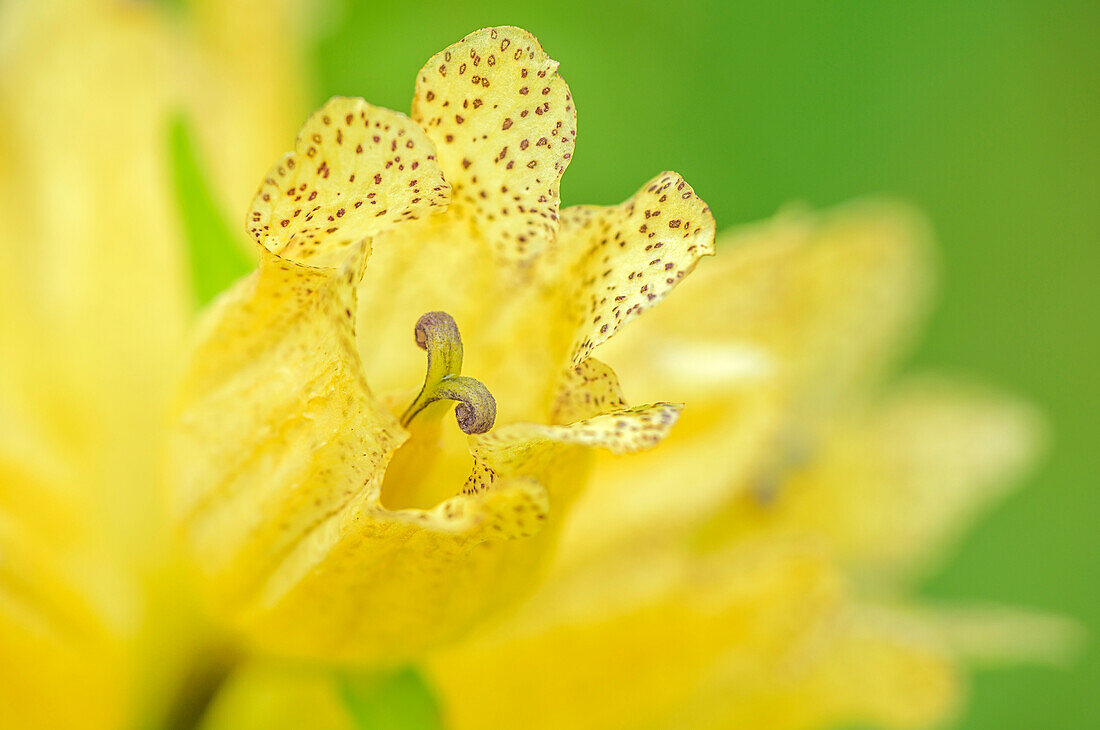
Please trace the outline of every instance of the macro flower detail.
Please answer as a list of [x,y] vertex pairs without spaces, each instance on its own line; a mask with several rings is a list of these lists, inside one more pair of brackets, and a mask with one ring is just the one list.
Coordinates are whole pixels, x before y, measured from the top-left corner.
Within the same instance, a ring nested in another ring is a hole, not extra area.
[[[1009,608],[940,602],[915,589],[975,517],[1003,495],[1045,445],[1044,419],[1027,403],[944,375],[887,376],[926,312],[932,277],[928,224],[904,204],[863,201],[819,214],[797,205],[719,238],[708,207],[676,172],[657,173],[620,204],[560,208],[560,181],[576,150],[576,104],[556,64],[526,30],[485,27],[429,58],[417,75],[409,116],[338,95],[309,114],[306,46],[314,48],[323,88],[355,89],[360,62],[399,68],[403,50],[365,45],[377,16],[358,0],[327,30],[313,2],[255,0],[136,3],[125,0],[38,0],[0,4],[0,252],[0,443],[0,730],[300,730],[361,730],[365,727],[811,730],[855,724],[902,730],[943,726],[965,699],[967,664],[1067,661],[1082,638],[1073,622]],[[652,35],[667,53],[648,53],[641,23],[591,49],[624,62],[613,92],[668,87],[643,106],[647,127],[610,129],[641,158],[728,134],[732,116],[679,113],[729,101],[707,79],[737,67],[704,48],[707,32],[673,53],[668,41],[694,17],[679,6]],[[704,162],[743,210],[777,203],[764,175],[760,198],[737,186],[736,150]],[[607,185],[618,165],[598,165],[568,182]],[[688,120],[690,131],[667,134],[662,113]],[[388,32],[407,51],[420,41]],[[708,65],[682,72],[693,53]]]
[[[662,298],[713,249],[714,223],[706,207],[679,176],[666,172],[621,206],[572,208],[559,215],[557,183],[572,153],[575,117],[567,86],[532,36],[513,27],[480,30],[431,59],[419,75],[413,118],[346,98],[333,98],[303,125],[295,151],[283,157],[264,180],[245,222],[260,251],[259,268],[216,301],[205,315],[175,405],[171,454],[172,516],[201,591],[212,612],[265,652],[357,662],[402,662],[467,630],[524,591],[537,577],[573,500],[582,492],[594,448],[625,454],[655,446],[676,422],[681,406],[663,402],[629,407],[608,367],[588,358],[594,348]],[[453,403],[465,443],[441,419]],[[423,373],[414,344],[428,355],[428,373],[418,393],[412,389]]]

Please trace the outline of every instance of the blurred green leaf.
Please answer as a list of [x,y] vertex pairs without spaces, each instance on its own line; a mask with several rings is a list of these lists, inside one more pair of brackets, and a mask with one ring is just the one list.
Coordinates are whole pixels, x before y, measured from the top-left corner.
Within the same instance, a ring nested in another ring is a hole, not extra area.
[[171,170],[177,207],[184,230],[190,264],[193,294],[199,307],[205,305],[234,281],[252,269],[253,265],[242,249],[239,238],[233,232],[220,209],[202,168],[190,126],[184,116],[176,116],[170,124],[170,152]]
[[383,675],[363,675],[345,674],[340,677],[340,693],[349,712],[360,730],[436,730],[442,727],[438,706],[434,694],[416,668],[408,667]]

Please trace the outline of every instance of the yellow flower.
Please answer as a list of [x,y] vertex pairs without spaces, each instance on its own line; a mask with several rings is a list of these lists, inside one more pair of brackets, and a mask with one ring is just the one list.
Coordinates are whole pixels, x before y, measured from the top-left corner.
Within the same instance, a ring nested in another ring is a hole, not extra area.
[[[362,662],[400,662],[457,637],[532,584],[585,480],[593,448],[622,453],[648,448],[665,436],[681,407],[663,402],[628,408],[609,369],[591,358],[591,351],[661,299],[713,249],[714,223],[704,202],[674,173],[658,175],[621,206],[558,209],[558,182],[574,151],[575,113],[568,87],[535,39],[523,30],[505,27],[480,30],[431,58],[419,73],[411,118],[352,99],[335,97],[304,124],[295,147],[265,177],[246,222],[261,251],[260,268],[217,302],[203,325],[173,414],[177,424],[170,462],[173,516],[208,604],[259,649],[294,656]],[[451,400],[461,429],[440,424]],[[428,374],[418,396],[424,357],[413,345],[414,324],[417,345],[427,351]]]
[[[136,2],[44,0],[4,5],[0,23],[0,252],[18,264],[0,269],[0,729],[194,726],[219,660],[176,562],[186,562],[208,608],[256,651],[323,661],[279,666],[245,658],[215,699],[203,727],[354,727],[330,674],[332,663],[384,664],[416,659],[438,688],[450,726],[805,727],[861,718],[904,727],[940,718],[956,696],[955,662],[961,653],[1021,648],[1004,636],[1050,628],[1012,616],[928,613],[899,607],[900,587],[1027,455],[1033,436],[1027,410],[986,395],[911,387],[879,397],[871,377],[909,321],[923,275],[911,255],[912,225],[898,211],[787,217],[727,242],[725,254],[640,327],[622,327],[661,300],[713,249],[714,221],[678,175],[660,174],[619,207],[558,209],[558,182],[572,154],[575,120],[569,90],[533,37],[513,27],[481,30],[432,58],[420,73],[411,117],[337,97],[306,121],[295,150],[276,163],[249,206],[254,174],[284,145],[297,103],[294,50],[284,2],[194,0],[187,26]],[[227,211],[244,211],[260,264],[203,315],[174,400],[169,389],[183,353],[190,307],[167,154],[168,129],[183,116]],[[598,346],[651,405],[629,408],[611,368],[590,356]],[[168,524],[161,513],[158,471],[167,474]]]

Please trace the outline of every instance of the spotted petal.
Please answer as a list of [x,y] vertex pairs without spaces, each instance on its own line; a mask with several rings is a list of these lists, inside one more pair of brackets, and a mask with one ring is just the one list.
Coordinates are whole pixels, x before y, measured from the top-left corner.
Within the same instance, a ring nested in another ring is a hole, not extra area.
[[616,374],[610,367],[594,358],[588,358],[576,366],[568,369],[562,379],[559,392],[554,405],[552,419],[557,423],[579,420],[626,407],[627,403]]
[[440,165],[454,189],[455,212],[469,218],[502,259],[515,262],[530,261],[554,239],[558,228],[559,181],[572,155],[576,131],[576,114],[567,84],[557,73],[557,62],[550,59],[532,35],[513,26],[481,29],[432,57],[419,72],[411,116],[422,124],[439,149]]
[[676,173],[664,173],[649,182],[627,202],[611,207],[579,206],[562,212],[562,229],[547,268],[568,290],[577,327],[571,349],[571,362],[574,367],[587,358],[594,348],[609,339],[629,322],[662,300],[696,265],[701,257],[714,254],[715,224],[708,207]]
[[347,248],[400,222],[412,220],[441,209],[447,203],[450,191],[435,165],[435,150],[419,126],[401,114],[371,106],[361,99],[335,97],[308,119],[299,134],[295,152],[287,154],[269,173],[254,200],[246,222],[250,233],[259,245],[285,259],[320,266],[335,266],[347,258]]

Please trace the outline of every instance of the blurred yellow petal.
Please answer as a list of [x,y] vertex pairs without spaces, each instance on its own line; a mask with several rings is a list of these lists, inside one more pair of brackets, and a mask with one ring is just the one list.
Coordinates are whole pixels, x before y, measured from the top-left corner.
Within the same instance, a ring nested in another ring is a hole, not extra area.
[[827,539],[841,559],[870,578],[895,580],[932,565],[980,511],[1001,496],[1036,455],[1041,431],[1039,419],[1030,407],[983,390],[924,379],[896,386],[875,406],[841,414],[812,435],[804,460],[782,468],[776,475],[780,492],[773,502],[763,503],[748,489],[724,512],[715,516],[706,529],[711,534],[761,530],[786,534],[811,534]]
[[851,604],[824,554],[808,544],[772,540],[743,542],[706,555],[676,551],[667,544],[623,552],[614,557],[559,573],[512,617],[499,626],[430,658],[429,678],[440,691],[451,727],[702,728],[808,728],[855,722],[902,728],[928,726],[951,714],[958,691],[954,663],[935,631],[902,615]]
[[[162,717],[191,649],[189,599],[161,589],[178,581],[166,562],[156,465],[165,406],[191,303],[181,254],[185,249],[169,167],[169,123],[182,114],[203,137],[204,161],[220,190],[232,197],[235,182],[270,159],[280,127],[296,119],[297,80],[284,73],[297,65],[289,35],[265,51],[266,64],[239,63],[271,40],[258,27],[286,29],[284,8],[263,2],[263,21],[230,18],[214,6],[204,19],[177,17],[159,4],[87,0],[44,0],[0,5],[0,253],[7,265],[0,278],[0,433],[23,432],[15,449],[18,479],[4,471],[0,515],[4,526],[3,569],[10,580],[0,614],[6,672],[0,685],[0,727],[121,727]],[[213,33],[234,35],[235,68],[214,48]],[[238,210],[253,190],[236,187]],[[274,69],[284,78],[277,84],[263,80]],[[25,477],[29,457],[37,477]]]
[[[785,423],[785,399],[770,378],[746,377],[736,389],[727,383],[721,396],[688,400],[673,430],[657,450],[627,457],[599,456],[596,460],[589,489],[582,496],[563,533],[562,561],[583,560],[601,552],[623,550],[625,545],[684,536],[695,531],[700,523],[729,502],[743,488],[738,476],[757,472]],[[685,392],[671,379],[666,386],[670,392]],[[577,407],[568,401],[565,407]]]
[[763,675],[746,672],[735,659],[677,711],[673,719],[657,727],[726,730],[755,727],[773,730],[799,730],[855,724],[900,729],[934,726],[952,717],[960,694],[954,661],[935,633],[920,623],[874,606],[847,605],[829,615],[791,647],[771,673]]
[[812,628],[818,616],[836,602],[839,588],[829,566],[810,550],[788,545],[744,545],[708,556],[689,555],[663,544],[623,552],[553,578],[510,620],[479,637],[433,656],[428,664],[430,681],[439,689],[451,728],[647,728],[679,707],[728,660],[738,662],[740,670],[753,677],[771,671],[787,645]]
[[[168,166],[168,132],[171,119],[182,112],[200,133],[205,161],[220,187],[241,206],[251,193],[256,169],[278,150],[271,142],[294,117],[299,83],[284,76],[279,84],[264,82],[265,74],[295,66],[284,11],[264,2],[262,25],[289,41],[264,53],[271,63],[225,66],[226,43],[213,41],[212,34],[231,33],[237,38],[235,54],[250,54],[269,41],[253,23],[211,5],[201,19],[189,25],[152,3],[42,1],[4,4],[0,24],[5,29],[0,68],[0,189],[11,193],[0,196],[0,248],[6,260],[19,260],[19,279],[4,287],[6,314],[21,321],[10,350],[4,345],[5,376],[15,379],[68,457],[80,466],[82,511],[114,527],[108,534],[128,559],[147,560],[161,553],[134,547],[158,535],[156,489],[150,488],[161,421],[176,358],[182,348],[190,298],[180,255],[184,248]],[[248,174],[248,189],[229,182]]]
[[185,47],[186,59],[181,62],[195,65],[197,72],[183,78],[187,117],[196,126],[211,179],[222,195],[225,212],[236,222],[241,211],[246,209],[255,193],[256,173],[284,148],[286,137],[293,132],[306,108],[306,93],[308,21],[326,1],[282,0],[188,0],[186,21],[195,32]]
[[14,413],[3,412],[0,421],[0,657],[0,728],[101,728],[118,726],[131,710],[133,676],[126,661],[128,646],[136,631],[135,588],[106,552],[92,547],[98,543],[67,499],[71,475],[27,422],[18,423]]
[[422,124],[439,149],[440,165],[455,189],[454,204],[456,214],[468,219],[502,259],[520,262],[536,257],[555,238],[558,226],[559,181],[571,158],[576,134],[576,115],[567,84],[556,72],[558,64],[549,58],[532,34],[513,26],[480,29],[432,57],[419,72],[411,116]]

